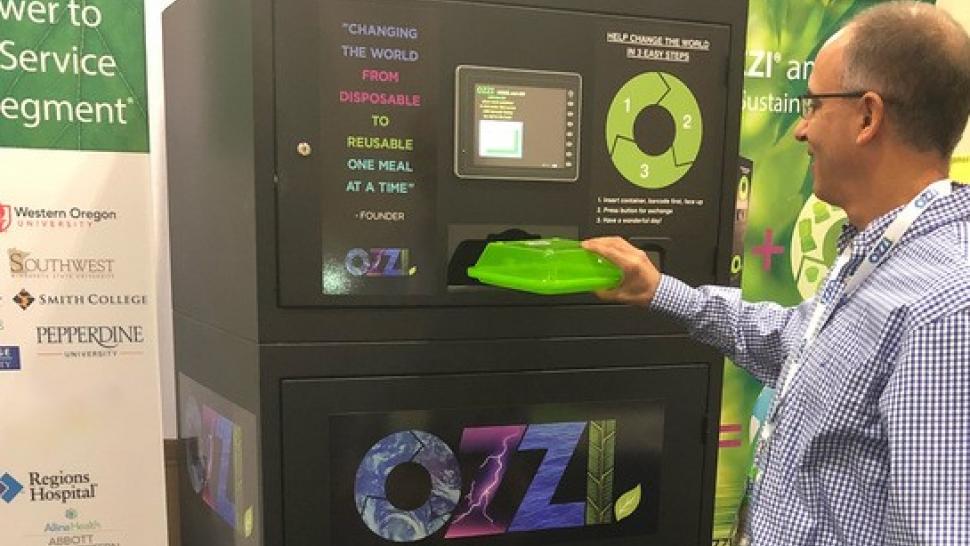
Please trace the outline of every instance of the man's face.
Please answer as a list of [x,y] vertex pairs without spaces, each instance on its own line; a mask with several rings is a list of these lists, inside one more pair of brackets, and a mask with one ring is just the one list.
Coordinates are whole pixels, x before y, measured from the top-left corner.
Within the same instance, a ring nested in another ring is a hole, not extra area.
[[[811,170],[814,182],[813,189],[817,197],[829,203],[844,207],[851,194],[853,174],[859,167],[853,127],[854,114],[858,112],[858,98],[821,98],[814,101],[814,110],[808,119],[801,119],[795,131],[795,138],[807,144],[807,151],[811,158]],[[816,94],[850,92],[842,87],[841,78],[843,71],[843,51],[847,36],[843,35],[835,38],[820,50],[812,73],[808,81],[808,92]]]

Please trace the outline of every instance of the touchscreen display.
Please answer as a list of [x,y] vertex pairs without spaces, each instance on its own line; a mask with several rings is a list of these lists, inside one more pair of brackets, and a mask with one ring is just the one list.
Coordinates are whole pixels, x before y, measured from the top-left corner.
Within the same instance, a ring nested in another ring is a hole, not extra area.
[[566,129],[572,111],[567,105],[569,91],[561,89],[488,84],[480,84],[476,86],[475,110],[477,151],[474,162],[479,165],[486,165],[556,169],[566,167],[567,157],[574,157],[574,132]]
[[485,67],[459,66],[457,72],[456,175],[466,178],[573,181],[577,178],[579,158],[579,117],[581,80],[578,74]]

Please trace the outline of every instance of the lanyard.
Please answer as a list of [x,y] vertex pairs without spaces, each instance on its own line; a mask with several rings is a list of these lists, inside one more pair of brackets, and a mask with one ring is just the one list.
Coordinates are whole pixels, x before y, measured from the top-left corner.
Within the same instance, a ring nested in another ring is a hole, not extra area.
[[[844,282],[842,290],[829,293],[827,286],[823,285],[799,348],[791,352],[782,370],[790,369],[761,428],[755,451],[747,475],[747,480],[735,523],[733,544],[744,544],[748,542],[746,523],[748,509],[753,483],[759,481],[763,471],[759,466],[759,459],[774,430],[774,422],[794,379],[803,365],[807,351],[818,337],[822,326],[841,299],[850,297],[886,258],[902,237],[932,202],[952,193],[951,180],[940,180],[928,186],[907,205],[887,228],[879,242],[868,254],[863,262]],[[851,252],[851,245],[842,252],[830,271],[825,284],[831,280],[839,278],[842,269],[847,266]]]
[[[869,253],[856,271],[844,281],[844,289],[841,295],[846,298],[850,297],[887,257],[905,233],[934,200],[949,195],[952,191],[951,180],[945,179],[933,183],[927,187],[910,202],[887,228],[880,240]],[[825,321],[840,299],[838,294],[827,301],[820,295],[808,324],[799,349],[790,355],[790,369],[782,385],[776,407],[780,407],[787,394],[805,359],[802,357],[816,340]],[[842,253],[832,269],[829,278],[836,279],[849,260],[851,244]]]

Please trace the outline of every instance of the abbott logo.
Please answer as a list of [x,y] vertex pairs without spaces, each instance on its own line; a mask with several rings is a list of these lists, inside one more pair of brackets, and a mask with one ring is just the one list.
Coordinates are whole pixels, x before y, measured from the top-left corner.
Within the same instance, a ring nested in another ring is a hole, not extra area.
[[23,486],[14,478],[9,473],[4,473],[0,478],[0,498],[7,504],[11,503],[18,494],[23,490]]

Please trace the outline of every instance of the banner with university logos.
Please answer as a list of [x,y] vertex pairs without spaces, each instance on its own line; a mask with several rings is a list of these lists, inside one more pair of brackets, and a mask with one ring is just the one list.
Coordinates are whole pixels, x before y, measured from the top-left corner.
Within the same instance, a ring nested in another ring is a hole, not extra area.
[[144,13],[142,3],[111,0],[0,0],[0,404],[0,544],[15,546],[160,546],[166,543],[164,475],[151,237],[153,228],[150,198],[145,66]]

